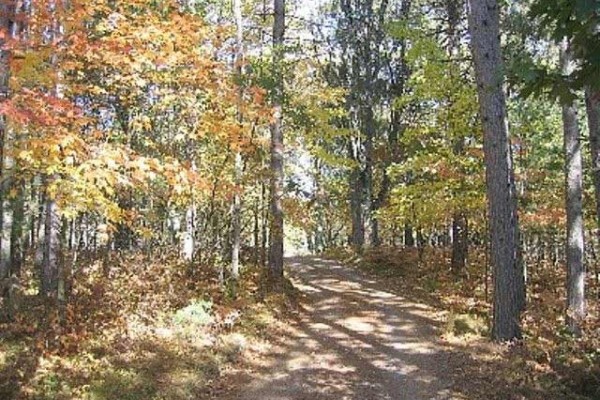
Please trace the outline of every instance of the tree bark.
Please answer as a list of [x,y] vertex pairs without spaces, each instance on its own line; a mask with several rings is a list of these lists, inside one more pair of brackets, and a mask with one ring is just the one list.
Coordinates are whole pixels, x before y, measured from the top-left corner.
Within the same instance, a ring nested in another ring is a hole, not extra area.
[[409,223],[405,223],[404,228],[404,246],[407,247],[414,247],[415,245],[414,232],[412,227]]
[[58,294],[59,266],[60,254],[60,232],[61,220],[58,211],[58,207],[56,201],[49,197],[46,203],[45,211],[44,234],[42,270],[41,294],[48,297],[57,298]]
[[585,93],[587,117],[589,130],[589,138],[592,164],[591,165],[591,171],[595,192],[597,229],[600,229],[600,91],[587,87]]
[[11,202],[12,210],[12,224],[10,236],[10,263],[11,273],[19,276],[23,259],[24,238],[23,235],[24,231],[25,215],[24,209],[25,203],[25,192],[24,181],[21,180],[15,183],[16,193],[14,198]]
[[[580,135],[577,117],[577,103],[575,99],[562,105],[562,112],[564,136],[566,192],[566,209],[567,223],[566,242],[567,278],[567,322],[569,330],[578,336],[581,332],[580,322],[585,318],[586,309],[585,304],[585,277],[584,254],[584,231],[582,194],[583,190],[582,173],[582,161]],[[572,72],[572,61],[567,40],[561,42],[561,69],[564,76],[569,76]]]
[[267,279],[271,290],[278,291],[282,290],[283,276],[284,236],[284,216],[282,204],[284,185],[284,143],[282,105],[284,87],[282,66],[284,50],[285,18],[285,0],[274,0],[273,47],[273,66],[276,77],[273,100],[274,120],[271,126],[271,210],[270,233],[269,256],[267,274]]
[[[351,225],[351,237],[350,239],[352,248],[358,253],[362,252],[365,240],[365,234],[362,198],[363,200],[363,188],[360,168],[357,164],[351,170],[349,178]],[[356,162],[358,162],[358,155],[356,155],[357,150],[351,140],[350,147],[350,152]]]
[[[453,214],[452,227],[452,246],[451,269],[454,276],[457,277],[465,273],[469,242],[468,237],[468,222],[467,215],[459,210],[455,210]],[[447,53],[449,60],[455,60],[459,58],[460,50],[460,36],[458,29],[464,4],[462,0],[447,0],[445,5],[448,23],[447,30],[448,40]],[[462,156],[464,152],[464,145],[465,139],[462,133],[458,133],[452,122],[447,123],[450,136],[454,138],[453,149],[453,153],[457,156]],[[460,79],[455,68],[449,69],[450,79],[455,80]],[[455,101],[453,91],[448,94],[448,107],[452,107]],[[460,192],[456,194],[460,197]]]
[[195,226],[194,222],[195,216],[195,208],[192,200],[192,204],[187,207],[185,215],[185,224],[183,237],[182,250],[182,257],[184,261],[191,264],[193,262],[195,251],[195,234],[194,230]]
[[0,175],[5,182],[0,189],[0,278],[10,276],[12,270],[10,261],[11,235],[13,220],[13,214],[10,200],[7,196],[12,185],[13,179],[9,171],[13,168],[12,161],[7,154],[10,150],[10,144],[12,140],[7,130],[4,130],[0,144],[0,166],[1,170]]
[[[241,239],[242,211],[242,201],[241,184],[243,168],[243,161],[241,153],[238,151],[235,156],[235,178],[236,190],[233,197],[232,214],[232,236],[231,269],[231,277],[235,283],[239,277],[239,259]],[[238,91],[238,105],[237,116],[238,122],[241,126],[243,122],[243,117],[241,109],[241,105],[243,100],[243,85],[241,81],[243,74],[243,61],[244,57],[243,38],[243,24],[242,5],[241,0],[233,0],[233,10],[236,27],[235,67],[237,76],[240,81]]]
[[267,266],[267,251],[269,236],[268,230],[269,226],[269,200],[266,185],[263,183],[261,183],[261,234],[260,257],[260,266]]
[[524,305],[524,280],[519,248],[519,229],[513,167],[507,120],[506,99],[503,89],[504,79],[499,20],[500,9],[497,0],[469,0],[469,28],[478,90],[480,110],[484,134],[484,151],[486,170],[486,185],[490,219],[491,247],[491,259],[494,275],[494,310],[492,336],[494,340],[509,341],[521,337],[521,315]]
[[[379,227],[377,217],[377,202],[374,196],[374,179],[373,175],[374,163],[374,143],[376,131],[375,126],[375,119],[371,96],[370,95],[366,105],[363,105],[362,119],[363,123],[363,133],[365,137],[365,141],[364,154],[365,158],[364,177],[364,184],[367,215],[369,230],[369,246],[376,247],[380,245],[379,232]],[[365,89],[369,92],[373,91],[371,85],[367,84]],[[369,82],[373,78],[368,78]]]
[[[8,37],[7,35],[10,31],[10,8],[8,4],[0,4],[0,29],[6,36],[0,37],[0,103],[5,101],[9,98],[9,93],[10,63],[9,65],[10,51],[5,47]],[[4,185],[0,185],[0,280],[5,279],[9,274],[9,264],[7,255],[2,250],[6,245],[6,237],[5,232],[7,231],[4,217],[6,192]],[[7,123],[5,115],[0,115],[0,177],[2,181],[8,180],[5,165],[5,147],[8,140],[7,135],[6,123]]]
[[452,237],[453,241],[452,246],[451,269],[452,273],[456,276],[459,276],[465,272],[468,250],[468,220],[466,215],[462,212],[458,212],[453,215],[452,230]]
[[[133,232],[127,222],[120,222],[117,227],[117,231],[115,234],[115,249],[121,251],[128,251],[132,249],[133,243]],[[122,193],[119,202],[119,208],[122,210],[132,210],[133,206],[133,202],[131,192],[130,194],[129,189],[126,193]]]

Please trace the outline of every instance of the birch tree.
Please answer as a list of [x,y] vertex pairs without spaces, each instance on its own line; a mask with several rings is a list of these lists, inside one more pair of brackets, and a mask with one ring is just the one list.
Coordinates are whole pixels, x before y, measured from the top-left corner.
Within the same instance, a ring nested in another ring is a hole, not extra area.
[[[585,316],[585,283],[583,202],[582,197],[583,191],[581,142],[577,116],[576,98],[563,103],[562,108],[565,160],[566,197],[565,202],[567,221],[566,239],[567,283],[567,321],[570,331],[575,334],[580,334],[580,322]],[[561,71],[564,76],[569,76],[572,71],[573,62],[570,55],[568,40],[564,40],[561,44]]]

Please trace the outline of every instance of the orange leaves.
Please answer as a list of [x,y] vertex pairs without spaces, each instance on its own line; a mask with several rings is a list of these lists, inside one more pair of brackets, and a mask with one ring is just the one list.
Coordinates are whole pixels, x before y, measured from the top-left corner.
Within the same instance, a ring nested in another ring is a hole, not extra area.
[[[117,199],[125,193],[133,197],[141,196],[169,204],[179,205],[211,196],[225,199],[232,193],[232,153],[253,154],[257,147],[265,145],[262,133],[257,133],[257,126],[267,124],[272,113],[267,104],[265,90],[253,87],[244,87],[242,99],[234,68],[227,57],[233,30],[225,24],[210,27],[197,12],[184,11],[179,1],[132,0],[127,2],[74,0],[51,11],[46,1],[34,0],[31,13],[23,16],[28,34],[6,41],[5,48],[12,56],[10,62],[11,87],[9,99],[0,103],[0,111],[16,135],[12,154],[26,176],[53,176],[48,193],[56,198],[64,215],[72,218],[83,212],[93,212],[114,223],[137,218],[122,211]],[[49,35],[48,28],[58,31]],[[244,123],[237,122],[241,113]]]
[[548,227],[553,228],[556,226],[561,226],[565,224],[565,219],[566,217],[564,207],[556,206],[557,207],[547,206],[538,206],[534,212],[524,212],[522,218],[525,226],[540,227]]

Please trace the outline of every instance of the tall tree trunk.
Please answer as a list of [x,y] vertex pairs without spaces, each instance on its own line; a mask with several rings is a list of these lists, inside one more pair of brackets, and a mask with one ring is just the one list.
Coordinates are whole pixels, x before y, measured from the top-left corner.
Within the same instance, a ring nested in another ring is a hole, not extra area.
[[417,227],[417,244],[419,260],[422,260],[425,248],[426,243],[426,239],[423,234],[423,231],[421,227]]
[[47,179],[37,176],[34,180],[35,182],[32,186],[33,189],[36,185],[39,189],[36,198],[36,209],[32,209],[32,213],[35,214],[34,220],[35,224],[33,228],[33,234],[35,237],[32,241],[35,251],[35,264],[37,269],[41,271],[43,267],[44,239],[44,232],[45,210],[47,202],[46,190],[45,189]]
[[13,216],[10,200],[7,196],[12,185],[13,178],[11,175],[12,163],[11,158],[6,154],[9,152],[11,139],[8,130],[4,130],[0,144],[0,165],[3,182],[0,186],[0,278],[11,275],[10,255],[11,239]]
[[269,202],[266,185],[263,183],[261,183],[261,233],[260,266],[267,266],[267,255],[268,239],[269,209],[268,204]]
[[355,138],[350,138],[348,145],[348,149],[351,159],[355,161],[356,165],[352,167],[349,177],[349,193],[351,220],[351,231],[350,244],[355,251],[361,253],[365,242],[365,229],[363,211],[363,189],[361,169],[359,165],[359,149],[360,147],[359,140]]
[[458,276],[465,272],[467,256],[468,254],[468,220],[465,214],[460,212],[458,212],[453,215],[452,228],[452,237],[453,241],[452,246],[451,269],[454,275]]
[[508,341],[521,337],[521,315],[524,305],[524,280],[519,248],[519,229],[512,157],[508,131],[507,115],[505,94],[503,90],[504,76],[499,23],[500,8],[497,0],[469,0],[469,26],[479,98],[480,110],[484,133],[484,150],[486,170],[486,185],[490,219],[491,245],[491,259],[494,275],[494,311],[492,333],[493,340]]
[[260,201],[258,198],[254,207],[253,218],[253,256],[254,262],[258,264],[260,261],[260,214],[261,216],[260,209]]
[[[463,212],[457,210],[453,213],[452,230],[452,246],[451,269],[456,278],[465,272],[469,244],[468,235],[468,222],[467,215]],[[448,23],[448,39],[447,54],[451,63],[455,63],[460,54],[460,36],[458,29],[464,4],[462,0],[446,0],[446,11]],[[453,153],[458,156],[464,155],[464,144],[465,140],[463,134],[459,132],[450,119],[447,124],[450,136],[454,138],[453,149]],[[451,80],[460,80],[459,69],[451,67],[449,71]],[[452,107],[455,101],[455,93],[451,92],[447,93],[448,101],[448,107]]]
[[404,246],[409,247],[413,247],[415,246],[415,242],[413,229],[411,225],[409,223],[405,223],[404,228]]
[[[127,222],[120,222],[117,227],[117,231],[115,234],[115,249],[121,251],[127,251],[131,250],[133,243],[133,232],[131,228]],[[119,200],[119,209],[128,211],[132,210],[133,206],[132,194],[128,191],[122,194]]]
[[10,257],[11,273],[16,275],[20,274],[21,267],[23,259],[24,237],[23,237],[25,218],[24,205],[25,207],[25,185],[24,180],[20,180],[15,183],[16,192],[14,197],[11,202],[12,210],[12,223],[10,241]]
[[58,211],[58,207],[56,202],[53,198],[48,197],[45,208],[44,235],[41,286],[41,294],[48,297],[57,298],[58,294],[59,267],[60,255],[60,234],[61,220]]
[[282,205],[282,201],[284,186],[284,143],[282,105],[284,87],[282,66],[284,50],[285,18],[285,0],[274,0],[273,47],[273,65],[276,78],[273,100],[274,120],[271,126],[271,213],[268,277],[269,288],[276,291],[282,290],[283,274],[284,240],[284,217]]
[[[0,115],[0,176],[1,180],[0,195],[0,279],[9,276],[7,297],[9,308],[9,317],[13,318],[13,313],[16,309],[15,295],[14,291],[17,289],[21,266],[21,240],[22,224],[24,209],[23,187],[19,182],[15,187],[16,163],[10,155],[10,149],[17,140],[16,133],[7,130],[5,117]],[[19,2],[6,2],[0,8],[1,17],[0,28],[5,38],[9,37],[15,40],[19,38],[21,26],[17,14],[21,12],[23,4]],[[0,102],[7,100],[10,95],[9,81],[10,77],[10,60],[11,54],[9,49],[2,49],[0,57]],[[13,188],[16,189],[16,196],[12,199],[8,194]],[[1,39],[0,47],[4,47],[6,39]]]
[[195,226],[194,222],[195,218],[195,208],[192,200],[190,205],[186,208],[185,219],[185,224],[182,245],[182,257],[184,261],[191,264],[193,260],[195,252],[195,231],[194,233]]
[[0,186],[0,205],[1,214],[0,219],[1,223],[0,248],[0,269],[4,270],[6,275],[13,275],[13,267],[11,264],[12,234],[14,219],[14,213],[13,200],[9,194],[13,189],[17,189],[15,186],[15,178],[16,172],[15,161],[11,155],[15,140],[15,134],[13,130],[5,130],[0,144],[2,145],[0,160],[2,167],[2,175],[3,181]]
[[36,212],[37,198],[38,198],[36,190],[34,183],[35,179],[33,177],[29,182],[30,193],[29,198],[27,203],[28,227],[28,232],[27,237],[25,241],[24,252],[26,252],[30,249],[34,248],[36,244]]
[[588,121],[590,147],[592,164],[591,165],[591,171],[595,192],[597,229],[600,229],[600,91],[587,87],[585,93],[587,117]]
[[[62,280],[61,273],[62,250],[61,229],[62,222],[60,216],[58,204],[54,196],[48,189],[55,183],[59,176],[55,174],[47,177],[45,181],[46,202],[45,207],[43,248],[42,259],[41,290],[42,295],[59,300],[59,286]],[[62,30],[61,23],[59,19],[65,5],[57,0],[49,1],[48,7],[48,11],[53,14],[52,24],[49,27],[49,40],[57,42],[62,39],[61,34]],[[57,81],[54,87],[53,94],[56,98],[60,99],[64,97],[63,88],[61,81],[61,77],[59,72]],[[55,53],[50,56],[50,63],[54,66],[58,65],[58,55]]]
[[[232,210],[232,241],[231,264],[231,277],[235,283],[239,277],[239,260],[241,236],[242,214],[242,197],[241,186],[243,167],[243,161],[241,153],[238,151],[235,156],[235,176],[236,190],[234,194]],[[237,118],[240,125],[243,125],[243,117],[241,107],[243,100],[243,85],[241,81],[243,74],[244,48],[243,47],[243,21],[241,0],[233,0],[233,10],[236,28],[235,70],[240,82],[238,92],[238,103]]]
[[[374,155],[375,125],[375,118],[372,105],[373,101],[369,100],[367,105],[362,106],[364,109],[362,115],[363,125],[363,131],[365,138],[365,145],[364,152],[365,156],[364,185],[367,215],[369,230],[369,245],[375,247],[380,245],[378,220],[376,215],[377,211],[377,202],[374,196],[374,179],[373,175],[374,163]],[[372,92],[372,89],[369,84],[365,90]]]
[[[6,230],[4,218],[6,191],[7,172],[5,166],[5,149],[7,141],[7,131],[6,127],[7,123],[5,115],[0,115],[0,176],[2,183],[0,186],[0,284],[9,274],[9,264],[8,259],[2,250],[6,245],[6,241],[7,235],[5,235]],[[0,29],[3,35],[0,38],[0,102],[4,102],[9,98],[10,51],[5,48],[10,30],[10,8],[8,4],[0,4]]]
[[[577,110],[576,99],[562,105],[562,112],[564,135],[566,194],[567,236],[566,240],[567,278],[567,322],[569,330],[578,336],[581,332],[580,323],[585,317],[585,278],[584,255],[584,232],[582,194],[582,161],[580,137],[577,116]],[[561,42],[561,68],[564,76],[569,76],[572,72],[572,61],[567,40]]]

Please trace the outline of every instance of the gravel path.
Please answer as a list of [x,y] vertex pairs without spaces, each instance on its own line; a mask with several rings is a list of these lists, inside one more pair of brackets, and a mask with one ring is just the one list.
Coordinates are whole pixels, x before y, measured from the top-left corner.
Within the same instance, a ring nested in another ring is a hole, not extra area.
[[272,354],[262,361],[256,372],[232,399],[251,400],[315,400],[328,399],[384,400],[454,399],[449,390],[450,384],[447,373],[449,356],[437,339],[436,328],[438,323],[433,317],[433,311],[426,306],[411,302],[400,296],[378,288],[383,286],[357,271],[327,260],[311,257],[287,259],[287,274],[305,298],[298,322],[291,327],[289,334],[276,340]]

